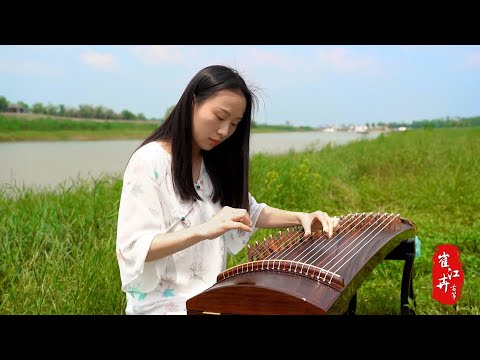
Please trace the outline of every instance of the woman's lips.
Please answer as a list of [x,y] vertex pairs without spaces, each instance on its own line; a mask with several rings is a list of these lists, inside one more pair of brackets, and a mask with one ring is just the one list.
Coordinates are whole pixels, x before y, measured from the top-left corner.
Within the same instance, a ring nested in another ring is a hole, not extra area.
[[215,146],[221,143],[220,142],[220,141],[210,138],[209,139],[209,140],[211,144],[211,145]]

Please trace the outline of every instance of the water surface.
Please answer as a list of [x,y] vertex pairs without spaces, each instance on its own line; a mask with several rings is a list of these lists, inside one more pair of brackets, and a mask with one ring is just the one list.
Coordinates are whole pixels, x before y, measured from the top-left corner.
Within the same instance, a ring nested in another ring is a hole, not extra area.
[[[41,142],[18,142],[0,143],[0,184],[14,184],[18,186],[39,187],[54,187],[62,183],[67,184],[78,178],[96,178],[101,175],[121,175],[131,154],[140,144],[142,140],[108,140],[106,141],[63,141]],[[271,154],[287,152],[291,150],[300,151],[309,146],[319,150],[328,144],[341,145],[355,140],[367,138],[371,139],[379,135],[373,133],[365,134],[350,132],[290,132],[286,133],[271,133],[251,134],[251,154],[262,152]]]

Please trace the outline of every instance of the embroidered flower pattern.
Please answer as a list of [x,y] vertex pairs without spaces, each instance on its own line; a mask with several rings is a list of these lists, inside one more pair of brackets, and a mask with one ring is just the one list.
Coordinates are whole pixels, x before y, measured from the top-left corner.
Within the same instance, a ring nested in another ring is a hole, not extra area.
[[168,312],[172,312],[180,310],[178,304],[172,301],[169,301],[165,306],[165,311]]
[[143,190],[141,185],[137,183],[132,187],[131,191],[133,195],[137,196],[143,193]]
[[138,295],[137,299],[139,300],[143,300],[147,295],[147,293],[140,292],[140,291],[135,288],[133,288],[128,291],[128,292],[134,299],[136,295],[137,297]]
[[168,288],[164,290],[162,294],[162,297],[171,297],[175,296],[174,293],[174,289],[170,288]]
[[125,250],[127,250],[131,251],[133,248],[136,242],[136,240],[134,240],[130,242],[125,248]]
[[160,282],[156,289],[155,290],[156,293],[161,293],[161,296],[164,297],[174,297],[175,295],[174,293],[175,289],[170,286],[172,281],[168,281],[169,284],[170,282],[170,285],[163,282]]
[[148,207],[148,209],[150,212],[154,217],[158,217],[160,216],[160,212],[159,209],[154,208],[150,207]]
[[203,263],[198,261],[196,261],[192,263],[190,267],[190,279],[197,279],[203,281],[203,276],[204,270]]

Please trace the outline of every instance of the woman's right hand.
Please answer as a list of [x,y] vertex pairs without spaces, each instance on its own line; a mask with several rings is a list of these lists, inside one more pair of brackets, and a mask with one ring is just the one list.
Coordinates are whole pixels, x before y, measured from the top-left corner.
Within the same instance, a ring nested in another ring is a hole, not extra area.
[[227,206],[225,206],[215,215],[208,221],[202,225],[206,239],[214,239],[222,235],[227,231],[235,229],[250,232],[252,231],[252,222],[248,213],[245,209],[234,208]]

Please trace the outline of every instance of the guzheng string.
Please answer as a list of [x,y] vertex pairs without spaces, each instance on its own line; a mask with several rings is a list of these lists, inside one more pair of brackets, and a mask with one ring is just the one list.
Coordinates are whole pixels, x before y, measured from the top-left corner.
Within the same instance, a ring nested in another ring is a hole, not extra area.
[[[367,245],[386,229],[396,227],[400,222],[400,214],[363,213],[359,214],[351,214],[340,218],[338,229],[329,240],[325,233],[317,238],[318,232],[314,233],[303,240],[304,233],[300,230],[291,231],[288,228],[285,234],[280,233],[276,240],[272,235],[261,244],[257,242],[253,254],[262,261],[262,269],[275,268],[277,260],[279,271],[282,260],[288,259],[290,264],[289,271],[308,274],[312,267],[320,269],[317,276],[318,280],[326,281],[329,275],[328,283],[331,283],[334,276],[338,275],[339,270],[347,264]],[[300,246],[306,247],[298,254],[294,255],[297,251],[301,250]],[[341,242],[349,235],[350,241]]]

